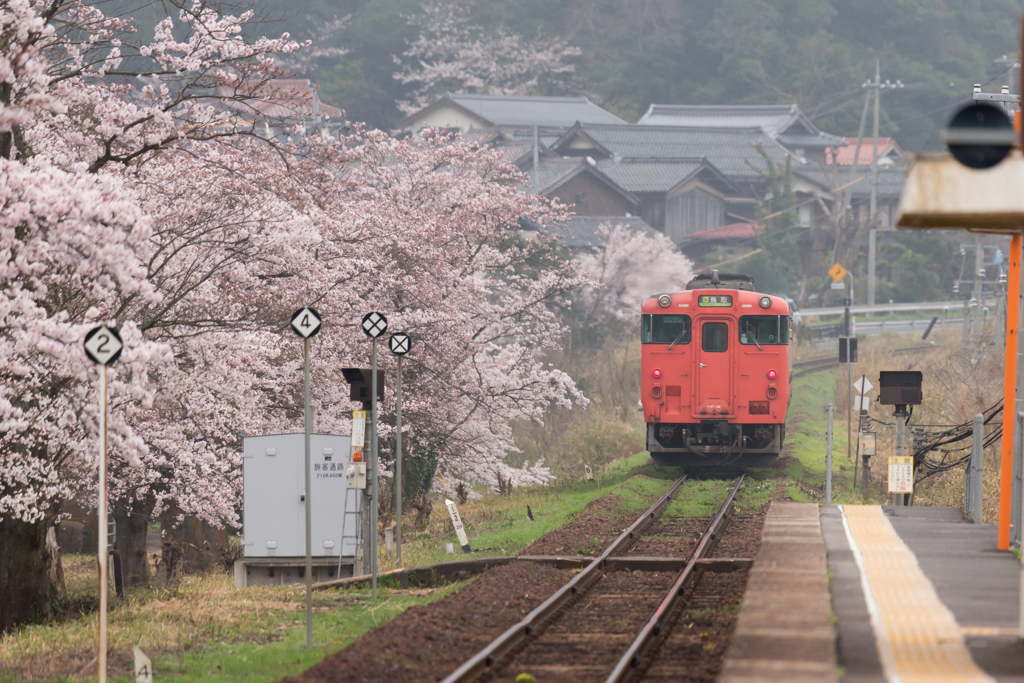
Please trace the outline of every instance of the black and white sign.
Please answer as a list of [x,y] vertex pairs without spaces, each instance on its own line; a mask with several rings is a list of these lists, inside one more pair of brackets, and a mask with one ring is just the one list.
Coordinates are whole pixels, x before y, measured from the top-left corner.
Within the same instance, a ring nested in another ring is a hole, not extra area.
[[411,351],[411,339],[409,335],[405,333],[399,332],[391,335],[389,339],[389,346],[392,353],[399,356],[403,356]]
[[309,306],[292,313],[291,326],[294,332],[303,339],[307,339],[317,334],[321,328],[322,320],[318,312]]
[[1010,152],[1016,140],[1013,123],[1002,108],[986,103],[974,103],[959,110],[952,119],[944,136],[949,152],[962,164],[973,169],[983,169],[992,167],[1001,162]]
[[102,325],[89,331],[84,340],[84,346],[87,356],[94,362],[100,365],[110,365],[118,359],[123,348],[123,343],[116,328],[112,328]]
[[362,328],[366,335],[374,339],[378,338],[386,332],[388,325],[386,317],[378,312],[372,312],[365,315],[362,320]]
[[445,502],[450,514],[458,539],[463,551],[467,553],[471,552],[471,548],[468,541],[461,518],[453,501],[446,499]]

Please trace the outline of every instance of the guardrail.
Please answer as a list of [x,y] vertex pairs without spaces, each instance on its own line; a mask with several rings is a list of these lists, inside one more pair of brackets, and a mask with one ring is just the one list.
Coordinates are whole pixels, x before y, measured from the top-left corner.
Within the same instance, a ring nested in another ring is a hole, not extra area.
[[[937,310],[962,311],[965,301],[949,301],[947,302],[931,302],[888,304],[870,306],[866,305],[856,305],[849,307],[852,314],[916,311],[933,311]],[[845,307],[829,307],[827,308],[809,308],[799,309],[799,314],[802,319],[844,314]],[[983,301],[982,306],[995,307],[996,301]]]

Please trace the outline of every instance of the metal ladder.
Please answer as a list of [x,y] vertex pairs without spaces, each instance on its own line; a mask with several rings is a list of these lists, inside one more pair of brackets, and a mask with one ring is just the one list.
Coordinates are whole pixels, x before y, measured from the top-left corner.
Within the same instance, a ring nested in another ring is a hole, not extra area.
[[[343,510],[342,531],[339,552],[338,578],[341,578],[341,568],[347,539],[353,540],[355,545],[354,562],[358,560],[363,549],[363,541],[361,533],[361,490],[353,488],[346,487]],[[356,518],[355,533],[350,535],[346,535],[347,521],[351,515]],[[355,499],[355,509],[351,511],[349,506],[350,495]],[[355,572],[355,566],[353,566],[353,576]]]

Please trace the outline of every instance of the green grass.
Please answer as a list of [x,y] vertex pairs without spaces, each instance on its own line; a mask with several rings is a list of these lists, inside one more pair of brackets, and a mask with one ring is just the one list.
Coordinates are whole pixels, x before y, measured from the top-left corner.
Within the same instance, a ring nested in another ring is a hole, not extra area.
[[[786,452],[795,459],[786,465],[786,491],[791,499],[801,502],[823,502],[825,484],[827,417],[825,405],[835,400],[836,379],[834,373],[826,371],[806,374],[793,381],[793,397],[787,419]],[[846,457],[846,442],[847,434],[845,417],[835,414],[833,428],[833,476],[832,480],[833,504],[867,502],[859,491],[853,487],[854,464]],[[821,492],[816,495],[808,490]]]
[[[515,489],[507,496],[489,496],[458,506],[473,551],[488,555],[507,555],[518,554],[546,533],[563,526],[584,510],[588,503],[608,493],[620,496],[619,510],[625,514],[648,507],[654,499],[663,494],[680,474],[675,468],[662,468],[649,464],[649,453],[642,452],[610,464],[603,472],[595,473],[594,481],[564,480],[545,486]],[[444,506],[436,505],[429,523],[424,531],[412,534],[409,521],[404,524],[403,566],[412,566],[442,562],[455,558],[444,549],[447,542],[459,545]],[[380,565],[382,572],[397,567],[395,558],[381,554]],[[534,516],[534,522],[527,521],[528,504]]]
[[666,511],[666,516],[690,518],[691,517],[706,517],[713,516],[722,504],[734,484],[734,480],[728,479],[709,479],[689,479],[685,485],[685,496],[680,496],[669,505]]
[[[334,599],[335,605],[325,612],[318,612],[314,615],[313,648],[307,650],[304,613],[279,613],[261,620],[258,631],[250,636],[260,642],[218,642],[183,652],[156,656],[153,669],[161,676],[172,676],[183,683],[194,681],[207,681],[213,683],[231,683],[247,681],[254,683],[275,681],[284,676],[297,674],[320,662],[324,657],[346,647],[365,634],[413,606],[428,604],[466,585],[469,581],[462,581],[425,595],[412,595],[386,589],[379,590],[380,600],[373,602],[368,590],[346,591]],[[135,678],[116,679],[128,683]]]
[[[467,584],[468,580],[433,590],[398,590],[382,587],[375,602],[366,588],[313,593],[314,648],[305,648],[304,587],[299,585],[234,588],[232,576],[221,573],[187,576],[176,590],[141,589],[132,592],[127,599],[113,600],[109,612],[110,680],[134,681],[126,675],[134,644],[151,657],[158,681],[170,676],[181,681],[273,681],[304,670],[412,606],[428,604]],[[0,640],[0,681],[67,681],[94,678],[96,638],[96,613],[91,611],[65,620],[28,626]],[[84,555],[69,555],[65,566],[71,586],[91,579],[95,587],[95,559]]]

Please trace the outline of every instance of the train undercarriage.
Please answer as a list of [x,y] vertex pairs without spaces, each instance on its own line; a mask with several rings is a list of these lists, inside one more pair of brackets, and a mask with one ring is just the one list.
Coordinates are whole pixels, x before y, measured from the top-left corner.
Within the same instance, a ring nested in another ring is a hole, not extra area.
[[744,467],[771,465],[781,451],[785,434],[785,424],[737,424],[726,421],[707,420],[696,423],[648,423],[647,446],[653,460],[661,466],[702,467],[725,465]]

